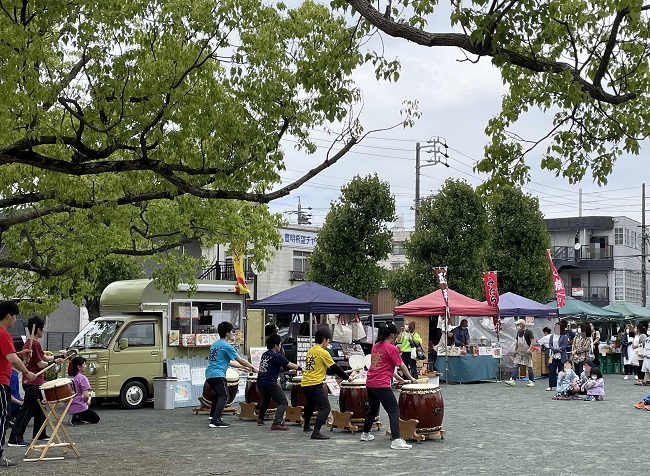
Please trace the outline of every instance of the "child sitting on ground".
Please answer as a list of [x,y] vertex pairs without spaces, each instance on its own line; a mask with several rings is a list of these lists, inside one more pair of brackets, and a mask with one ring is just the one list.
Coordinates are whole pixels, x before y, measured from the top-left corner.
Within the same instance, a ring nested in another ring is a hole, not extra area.
[[556,395],[552,399],[559,400],[570,400],[569,393],[570,388],[571,390],[571,384],[576,381],[578,377],[574,371],[572,367],[571,361],[567,360],[563,364],[563,369],[558,375],[557,380]]
[[583,385],[582,389],[587,392],[587,396],[583,399],[586,401],[602,401],[604,398],[604,381],[601,370],[597,367],[592,367],[591,372],[590,379]]

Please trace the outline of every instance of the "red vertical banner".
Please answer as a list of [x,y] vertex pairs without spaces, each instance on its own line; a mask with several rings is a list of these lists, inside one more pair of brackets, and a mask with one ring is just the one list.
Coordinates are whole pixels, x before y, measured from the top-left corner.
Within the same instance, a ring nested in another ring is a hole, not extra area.
[[493,307],[497,307],[499,302],[499,296],[497,280],[497,275],[496,271],[489,271],[484,273],[484,284],[486,299],[488,304]]
[[434,272],[438,280],[439,285],[445,304],[445,316],[447,325],[451,325],[449,307],[448,294],[447,271],[447,267],[440,267],[438,268],[434,268]]
[[497,275],[497,271],[484,272],[484,286],[487,304],[497,309],[497,316],[493,317],[493,322],[495,330],[498,334],[502,329],[501,321],[498,312],[499,294],[498,290]]
[[565,304],[566,293],[565,289],[564,284],[554,264],[552,259],[551,250],[547,248],[547,253],[553,278],[554,290],[558,308],[563,307]]

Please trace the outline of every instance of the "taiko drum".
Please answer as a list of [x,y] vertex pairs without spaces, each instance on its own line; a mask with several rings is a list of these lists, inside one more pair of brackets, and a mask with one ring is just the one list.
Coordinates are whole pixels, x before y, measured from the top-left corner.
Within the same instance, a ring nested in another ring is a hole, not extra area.
[[[257,376],[248,376],[245,391],[245,402],[249,404],[252,403],[256,403],[256,410],[258,410],[263,398],[257,387]],[[268,410],[269,409],[277,408],[277,403],[271,400],[268,406]]]
[[439,431],[442,427],[444,412],[444,406],[442,394],[440,387],[428,384],[408,384],[402,386],[399,399],[399,404],[400,418],[404,420],[415,419],[419,421],[417,428],[422,433]]
[[[226,378],[228,390],[228,396],[226,404],[229,405],[233,402],[237,394],[238,390],[239,380],[239,376],[238,372],[234,370],[229,368],[226,373]],[[204,384],[202,394],[203,399],[207,404],[211,404],[214,397],[214,395],[210,386],[207,381]]]
[[[300,406],[305,407],[306,405],[306,398],[303,392],[301,387],[303,376],[294,376],[291,380],[291,385],[290,402],[292,407]],[[315,404],[315,411],[321,410],[319,406]]]
[[41,391],[44,401],[53,402],[58,402],[73,397],[75,393],[72,379],[68,378],[61,378],[46,382],[39,387]]
[[353,414],[352,418],[357,419],[365,419],[368,409],[368,394],[365,379],[356,379],[352,382],[346,381],[341,381],[340,386],[339,406],[341,412],[346,412],[351,411]]

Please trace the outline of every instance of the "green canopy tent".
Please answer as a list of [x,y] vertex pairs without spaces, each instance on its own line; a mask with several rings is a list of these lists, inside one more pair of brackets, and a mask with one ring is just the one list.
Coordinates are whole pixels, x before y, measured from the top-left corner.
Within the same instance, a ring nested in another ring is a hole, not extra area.
[[650,309],[647,308],[635,303],[631,303],[623,301],[619,301],[602,308],[607,310],[620,313],[624,318],[631,319],[636,321],[645,320],[650,320]]
[[[565,317],[572,317],[580,319],[582,321],[622,321],[625,317],[622,313],[615,311],[609,310],[605,308],[592,305],[586,302],[567,296],[566,298],[565,305],[558,310],[560,318]],[[556,300],[552,300],[547,305],[554,308],[557,308],[557,304]]]

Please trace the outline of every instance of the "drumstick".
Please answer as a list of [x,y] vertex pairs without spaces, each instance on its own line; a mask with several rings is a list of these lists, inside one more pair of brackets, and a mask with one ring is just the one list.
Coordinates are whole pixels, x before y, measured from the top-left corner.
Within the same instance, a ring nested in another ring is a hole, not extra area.
[[[32,345],[34,338],[36,328],[36,324],[33,324],[31,331],[30,339],[28,341],[28,350],[32,350]],[[24,358],[24,364],[28,364],[31,359],[31,356],[28,356]]]
[[361,368],[352,369],[344,371],[344,372],[349,374],[353,372],[358,371],[364,370],[365,367],[361,367]]
[[[56,362],[55,362],[40,370],[35,374],[35,378],[39,376],[45,372],[49,369],[57,365]],[[66,356],[61,360],[64,361],[72,357],[72,354],[71,354],[67,356]]]

